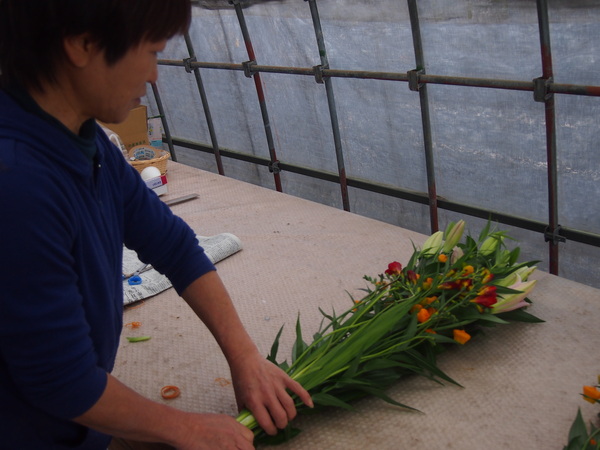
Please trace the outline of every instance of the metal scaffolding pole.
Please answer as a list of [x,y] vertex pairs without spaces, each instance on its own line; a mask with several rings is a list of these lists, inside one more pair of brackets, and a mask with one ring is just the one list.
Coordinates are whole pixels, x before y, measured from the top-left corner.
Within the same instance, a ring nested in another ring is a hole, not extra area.
[[[243,71],[246,76],[254,78],[269,147],[269,158],[218,148],[211,132],[212,146],[180,139],[174,139],[177,145],[209,153],[216,151],[223,156],[268,167],[275,177],[276,189],[281,192],[279,172],[283,170],[331,182],[340,184],[344,209],[349,211],[348,186],[418,203],[428,205],[432,232],[438,229],[438,209],[442,209],[484,219],[489,219],[542,234],[549,246],[549,272],[558,275],[559,265],[559,243],[567,240],[600,247],[600,235],[560,226],[558,222],[557,171],[557,150],[555,94],[600,97],[600,86],[554,83],[547,0],[536,0],[542,65],[542,76],[531,81],[426,74],[418,13],[417,0],[407,0],[410,16],[416,65],[416,69],[405,73],[356,70],[330,69],[317,8],[317,0],[307,0],[310,7],[322,64],[312,67],[292,67],[257,65],[242,10],[243,0],[229,0],[235,7],[250,60],[240,64],[217,62],[196,62],[189,42],[190,58],[182,60],[159,60],[160,65],[182,67],[189,72],[203,69]],[[455,202],[436,196],[435,170],[427,88],[427,84],[508,90],[533,93],[533,100],[544,104],[546,147],[548,203],[548,223]],[[426,193],[380,184],[376,182],[348,177],[346,173],[332,82],[332,78],[368,79],[395,82],[407,82],[410,89],[419,92],[428,188]],[[337,174],[318,169],[299,166],[279,161],[276,156],[260,76],[260,72],[292,75],[313,76],[317,82],[325,84],[328,101],[338,167]],[[166,122],[157,87],[152,85],[164,126],[169,147],[175,160],[172,140]],[[210,123],[207,104],[207,119]]]
[[321,76],[321,70],[329,68],[329,64],[319,15],[316,0],[306,0],[309,4],[314,28],[321,61],[321,65],[315,67],[315,78],[318,83],[324,83],[327,97],[337,162],[343,207],[344,210],[350,211],[346,172],[345,167],[343,151],[341,140],[333,87],[331,78]]
[[[408,73],[371,71],[363,71],[336,69],[297,67],[256,65],[252,65],[252,73],[258,72],[310,76],[320,76],[334,78],[369,79],[387,81],[398,81],[409,82]],[[535,81],[528,81],[469,77],[428,74],[424,74],[419,77],[419,84],[432,84],[510,90],[535,92]],[[554,83],[548,86],[548,93],[583,96],[600,97],[600,86],[580,85]],[[211,62],[193,62],[189,66],[209,69],[243,71],[247,70],[243,64]],[[163,66],[185,67],[185,63],[181,60],[172,60],[162,59],[157,62]]]
[[260,73],[252,68],[256,65],[256,59],[247,26],[245,20],[240,0],[229,0],[234,5],[249,58],[249,61],[242,64],[244,72],[247,77],[253,77],[258,98],[268,144],[270,157],[269,171],[273,173],[274,177],[275,185],[277,191],[282,193],[282,187],[281,183],[279,162],[277,158],[266,103]]
[[435,176],[435,170],[429,110],[429,103],[427,90],[427,86],[419,82],[420,76],[425,74],[425,63],[420,28],[417,4],[415,0],[408,0],[408,3],[416,64],[416,69],[408,73],[409,75],[409,89],[419,92],[424,144],[428,192],[431,234],[439,230],[438,218],[437,195]]
[[542,77],[534,80],[534,100],[545,104],[546,144],[548,172],[547,182],[548,188],[548,213],[549,217],[548,227],[545,233],[545,238],[549,246],[549,272],[558,276],[559,264],[559,242],[564,241],[564,237],[560,236],[560,226],[558,222],[557,177],[555,100],[554,94],[548,91],[547,87],[553,83],[553,75],[552,54],[551,50],[547,0],[537,0],[537,4],[542,65],[543,72]]
[[167,142],[170,154],[173,161],[177,162],[177,158],[175,150],[173,144],[169,127],[167,121],[164,108],[161,99],[156,83],[151,83],[151,86],[159,112],[161,119]]
[[196,60],[196,57],[192,42],[188,33],[186,32],[184,36],[189,55],[191,56],[183,62],[187,62],[186,71],[189,73],[193,72],[195,77],[198,89],[201,99],[210,136],[219,175],[224,175],[224,171],[218,143],[207,98],[199,68],[193,68],[188,64]]

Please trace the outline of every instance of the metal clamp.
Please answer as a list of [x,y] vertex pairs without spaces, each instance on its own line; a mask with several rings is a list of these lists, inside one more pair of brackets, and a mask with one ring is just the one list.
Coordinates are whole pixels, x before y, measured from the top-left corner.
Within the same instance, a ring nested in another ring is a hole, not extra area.
[[251,78],[253,75],[253,71],[252,66],[256,66],[257,64],[255,60],[252,60],[248,61],[242,62],[242,65],[244,70],[244,74],[247,78]]
[[320,84],[324,84],[323,69],[324,69],[323,65],[315,65],[317,66],[313,66],[315,81]]
[[538,102],[542,102],[542,103],[551,98],[553,94],[551,93],[549,89],[553,82],[553,77],[547,78],[540,77],[533,79],[533,89],[534,101]]
[[419,82],[420,75],[424,74],[424,70],[422,69],[415,69],[407,72],[409,89],[412,91],[419,91],[419,90],[423,85],[423,84]]
[[197,61],[196,57],[194,56],[192,57],[191,57],[183,59],[183,61],[184,67],[187,73],[191,73],[194,69],[192,68],[191,64]]
[[560,235],[561,226],[557,224],[557,227],[552,231],[550,230],[550,226],[546,227],[545,231],[544,232],[544,236],[545,242],[552,242],[553,245],[555,245],[562,242],[562,243],[566,242],[566,238]]
[[279,161],[277,160],[275,161],[273,161],[268,164],[269,172],[272,173],[277,174],[281,172],[281,169],[279,165]]

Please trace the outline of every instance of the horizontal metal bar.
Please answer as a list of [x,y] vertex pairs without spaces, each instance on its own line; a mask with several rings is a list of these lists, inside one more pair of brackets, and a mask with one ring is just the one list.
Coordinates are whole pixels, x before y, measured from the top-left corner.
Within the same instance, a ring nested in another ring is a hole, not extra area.
[[[487,219],[508,225],[544,234],[548,225],[542,222],[463,204],[438,197],[437,204],[439,208],[487,220]],[[388,185],[376,183],[352,177],[347,177],[347,185],[351,187],[409,201],[425,205],[429,205],[428,193],[408,190]],[[279,166],[282,170],[334,183],[339,183],[339,177],[336,173],[290,164],[280,161]],[[577,242],[593,246],[600,247],[600,235],[583,231],[562,227],[560,227],[560,235],[571,241]],[[268,167],[270,159],[222,148],[220,148],[221,156],[230,158]],[[172,138],[173,145],[212,154],[213,150],[211,146],[188,140],[176,138]]]
[[[448,76],[442,75],[424,74],[419,77],[419,82],[425,84],[451,85],[456,86],[501,89],[534,92],[534,81],[528,81],[467,77]],[[329,69],[321,68],[320,72],[323,77],[370,79],[408,82],[409,78],[407,73]],[[548,87],[548,93],[600,97],[600,86],[551,83]],[[252,65],[252,71],[257,72],[302,75],[315,77],[315,71],[314,67],[308,68],[276,66]],[[192,68],[234,70],[244,72],[245,68],[242,64],[201,62],[190,62],[186,64]],[[159,65],[167,66],[186,67],[183,61],[177,60],[166,60],[160,59]]]

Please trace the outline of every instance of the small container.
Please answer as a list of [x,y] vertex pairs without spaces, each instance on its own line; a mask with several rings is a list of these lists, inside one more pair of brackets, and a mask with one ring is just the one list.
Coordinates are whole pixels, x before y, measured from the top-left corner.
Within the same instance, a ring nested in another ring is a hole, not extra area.
[[146,184],[146,186],[159,196],[168,193],[167,179],[166,175],[161,174],[160,170],[157,167],[151,166],[142,170],[141,175],[142,178]]
[[131,148],[128,153],[128,161],[140,174],[145,168],[153,166],[159,169],[161,174],[165,175],[167,171],[167,162],[170,157],[170,153],[164,150],[161,150],[148,145],[139,145]]

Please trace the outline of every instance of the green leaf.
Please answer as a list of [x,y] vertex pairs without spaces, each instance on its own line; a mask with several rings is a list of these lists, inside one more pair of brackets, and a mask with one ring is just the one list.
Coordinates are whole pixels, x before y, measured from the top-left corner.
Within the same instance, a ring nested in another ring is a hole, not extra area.
[[127,337],[127,340],[132,343],[147,341],[151,339],[151,337],[149,336],[141,336],[137,337]]
[[585,448],[588,438],[588,432],[580,410],[578,407],[578,411],[575,419],[571,426],[568,437],[568,445],[563,449],[568,450],[582,449]]
[[527,312],[521,308],[514,310],[498,314],[496,315],[506,321],[513,322],[539,323],[544,323],[545,321]]
[[307,344],[303,341],[302,337],[302,333],[300,320],[300,316],[298,315],[296,326],[296,339],[292,351],[292,365],[300,355],[302,355],[307,348]]
[[343,401],[332,395],[321,392],[317,393],[311,394],[311,398],[316,405],[326,406],[330,406],[342,408],[348,410],[354,410],[354,408],[349,404]]
[[485,313],[484,314],[480,314],[478,318],[480,321],[484,321],[501,324],[505,324],[510,323],[497,315]]
[[285,429],[279,431],[276,435],[272,436],[267,434],[263,431],[255,437],[254,441],[254,445],[257,446],[258,444],[269,445],[278,445],[288,441],[292,439],[299,434],[301,430],[297,428],[291,426],[289,423]]
[[382,390],[373,387],[359,386],[358,385],[357,389],[361,390],[370,395],[375,396],[381,399],[390,404],[400,407],[415,411],[419,411],[419,410],[409,406],[396,401],[390,397]]
[[267,359],[275,364],[277,364],[276,358],[277,356],[279,345],[280,338],[283,330],[284,326],[282,325],[278,332],[274,341],[271,347],[269,355],[268,354]]
[[481,243],[482,242],[486,239],[489,234],[491,225],[491,220],[490,222],[489,218],[486,224],[482,229],[479,235],[478,239]]
[[444,335],[438,333],[436,334],[431,334],[431,336],[430,336],[436,343],[441,344],[456,344],[456,342],[454,339]]

